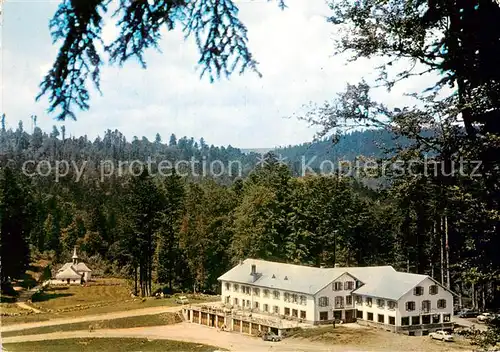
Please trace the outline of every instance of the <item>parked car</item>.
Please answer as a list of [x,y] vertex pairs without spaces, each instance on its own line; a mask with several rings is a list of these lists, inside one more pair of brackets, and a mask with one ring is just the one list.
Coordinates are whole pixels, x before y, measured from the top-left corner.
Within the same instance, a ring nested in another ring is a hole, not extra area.
[[459,312],[459,317],[462,318],[476,318],[479,314],[479,312],[471,310],[465,310],[467,311],[463,311]]
[[494,319],[496,315],[486,312],[477,316],[477,318],[478,322],[483,323],[487,322]]
[[441,330],[438,331],[434,332],[433,332],[429,334],[430,338],[439,340],[443,341],[447,341],[449,342],[454,341],[453,336],[445,331]]
[[182,304],[182,305],[190,303],[189,302],[189,301],[186,296],[180,296],[176,298],[175,302],[178,304]]
[[264,341],[268,341],[277,342],[282,340],[283,339],[279,336],[271,332],[267,333],[262,334],[262,338]]

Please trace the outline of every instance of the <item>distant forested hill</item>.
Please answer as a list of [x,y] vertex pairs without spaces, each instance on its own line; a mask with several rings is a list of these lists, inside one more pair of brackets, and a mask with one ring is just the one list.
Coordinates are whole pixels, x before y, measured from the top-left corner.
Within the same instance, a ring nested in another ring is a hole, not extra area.
[[283,147],[275,150],[276,153],[286,157],[293,169],[298,169],[294,167],[302,163],[303,159],[314,169],[318,168],[322,161],[327,160],[337,164],[339,160],[349,160],[351,161],[360,156],[379,158],[390,153],[399,144],[404,144],[408,143],[406,139],[400,138],[396,139],[394,135],[385,130],[381,130],[369,129],[371,130],[349,132],[339,138],[335,144],[332,139],[326,139],[314,142],[305,143],[298,145]]
[[[212,173],[218,173],[217,162],[224,166],[226,175],[221,178],[227,181],[240,176],[246,176],[259,162],[261,155],[254,151],[247,152],[232,146],[219,146],[209,145],[202,137],[199,141],[186,137],[177,138],[173,133],[166,139],[157,133],[155,140],[150,141],[145,137],[134,137],[130,141],[118,130],[106,130],[102,136],[92,140],[85,136],[67,138],[64,127],[58,128],[55,125],[50,133],[45,132],[36,126],[32,133],[27,132],[20,121],[16,130],[3,130],[0,139],[0,161],[3,165],[8,161],[20,167],[28,160],[53,162],[57,160],[66,160],[81,164],[86,163],[85,174],[98,170],[103,162],[116,168],[120,162],[124,163],[138,160],[146,164],[150,162],[154,171],[163,160],[174,164],[180,161],[194,160],[195,164],[189,172],[195,176],[203,174],[203,168],[208,168],[207,165],[214,164],[214,170],[204,170]],[[302,175],[303,165],[317,170],[322,161],[329,160],[336,165],[339,160],[354,160],[357,156],[380,157],[397,145],[394,138],[389,132],[382,130],[366,130],[345,134],[336,144],[330,139],[273,149],[273,153],[283,162],[289,165],[294,175]]]

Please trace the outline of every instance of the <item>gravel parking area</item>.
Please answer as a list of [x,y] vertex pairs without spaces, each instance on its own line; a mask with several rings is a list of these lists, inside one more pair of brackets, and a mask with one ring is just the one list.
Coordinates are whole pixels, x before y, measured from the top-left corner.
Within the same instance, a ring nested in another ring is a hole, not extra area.
[[471,351],[471,348],[459,342],[449,343],[434,341],[427,337],[411,337],[370,329],[353,329],[347,334],[350,338],[341,338],[334,333],[326,339],[313,340],[302,338],[291,338],[278,342],[268,342],[261,339],[233,332],[220,332],[212,328],[188,323],[175,324],[177,325],[123,329],[98,330],[93,332],[83,331],[76,331],[62,332],[38,335],[31,335],[10,337],[3,339],[3,343],[50,340],[84,337],[110,337],[125,338],[129,337],[155,339],[166,339],[207,344],[222,347],[232,351],[247,352],[275,351],[280,352],[326,352],[369,351],[395,351],[436,352],[447,351],[451,352],[458,351]]

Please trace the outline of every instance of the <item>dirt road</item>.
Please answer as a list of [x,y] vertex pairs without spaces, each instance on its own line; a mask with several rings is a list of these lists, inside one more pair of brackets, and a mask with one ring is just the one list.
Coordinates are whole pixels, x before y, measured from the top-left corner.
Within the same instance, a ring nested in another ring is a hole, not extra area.
[[357,343],[337,344],[317,342],[307,340],[290,338],[279,342],[267,342],[252,336],[231,332],[219,332],[212,328],[189,323],[182,323],[173,325],[150,327],[143,327],[127,329],[105,329],[92,332],[86,331],[73,331],[34,335],[17,336],[4,338],[2,343],[9,343],[31,341],[40,341],[58,339],[100,337],[165,339],[207,344],[239,352],[268,352],[272,351],[281,352],[355,352],[359,351],[382,352],[392,351],[396,352],[463,352],[472,350],[457,345],[444,342],[431,340],[427,337],[410,337],[381,331],[379,338],[369,344]]
[[157,314],[168,312],[175,312],[181,310],[180,306],[168,307],[154,307],[117,312],[107,313],[94,315],[82,316],[75,318],[69,318],[53,319],[49,321],[45,321],[29,323],[15,324],[1,327],[0,332],[14,331],[32,328],[65,324],[77,323],[81,322],[101,320],[105,320],[135,316]]
[[236,333],[226,332],[222,332],[195,324],[185,323],[173,325],[142,328],[97,330],[93,332],[83,331],[74,331],[53,333],[37,335],[32,335],[9,337],[3,339],[3,344],[16,342],[35,341],[73,338],[88,337],[112,337],[125,338],[123,337],[158,339],[166,339],[207,344],[216,346],[239,352],[262,352],[266,351],[289,352],[331,352],[362,351],[356,347],[328,345],[305,341],[300,341],[291,339],[273,343],[264,341],[258,338]]

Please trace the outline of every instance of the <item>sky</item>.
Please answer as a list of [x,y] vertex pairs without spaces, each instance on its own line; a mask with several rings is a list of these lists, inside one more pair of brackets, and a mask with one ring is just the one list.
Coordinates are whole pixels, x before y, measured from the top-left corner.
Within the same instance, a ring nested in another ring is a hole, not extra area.
[[[275,2],[235,0],[240,9],[240,17],[248,28],[249,46],[260,65],[262,79],[250,71],[241,76],[236,73],[228,80],[224,79],[211,84],[207,78],[199,78],[200,71],[196,66],[199,56],[193,39],[184,40],[182,31],[166,32],[160,43],[161,53],[151,49],[145,56],[148,67],[145,71],[133,59],[121,68],[106,66],[101,69],[101,95],[93,93],[90,111],[77,111],[77,121],[68,120],[64,123],[68,135],[78,136],[86,134],[91,138],[102,136],[107,129],[118,129],[129,139],[145,136],[152,141],[158,132],[166,143],[171,135],[193,137],[197,140],[203,137],[207,143],[217,145],[230,145],[241,148],[268,148],[312,141],[315,131],[307,123],[288,117],[304,111],[303,105],[312,102],[321,103],[332,98],[344,89],[347,83],[355,84],[363,78],[374,78],[374,68],[378,62],[364,60],[347,65],[345,57],[333,56],[335,28],[324,19],[330,12],[324,0],[287,0],[287,10],[281,11]],[[26,130],[32,131],[30,115],[38,115],[38,127],[50,133],[53,124],[60,127],[63,123],[54,120],[55,115],[47,114],[48,103],[46,99],[35,102],[39,84],[51,65],[58,51],[58,44],[52,45],[48,24],[58,5],[58,1],[18,0],[6,0],[3,7],[2,40],[2,84],[1,111],[7,115],[7,126],[15,128],[19,120],[23,121]],[[407,100],[403,94],[422,90],[432,83],[426,76],[399,84],[391,93],[379,92],[377,97],[391,106]],[[103,41],[111,41],[118,31],[111,19],[105,23]]]

